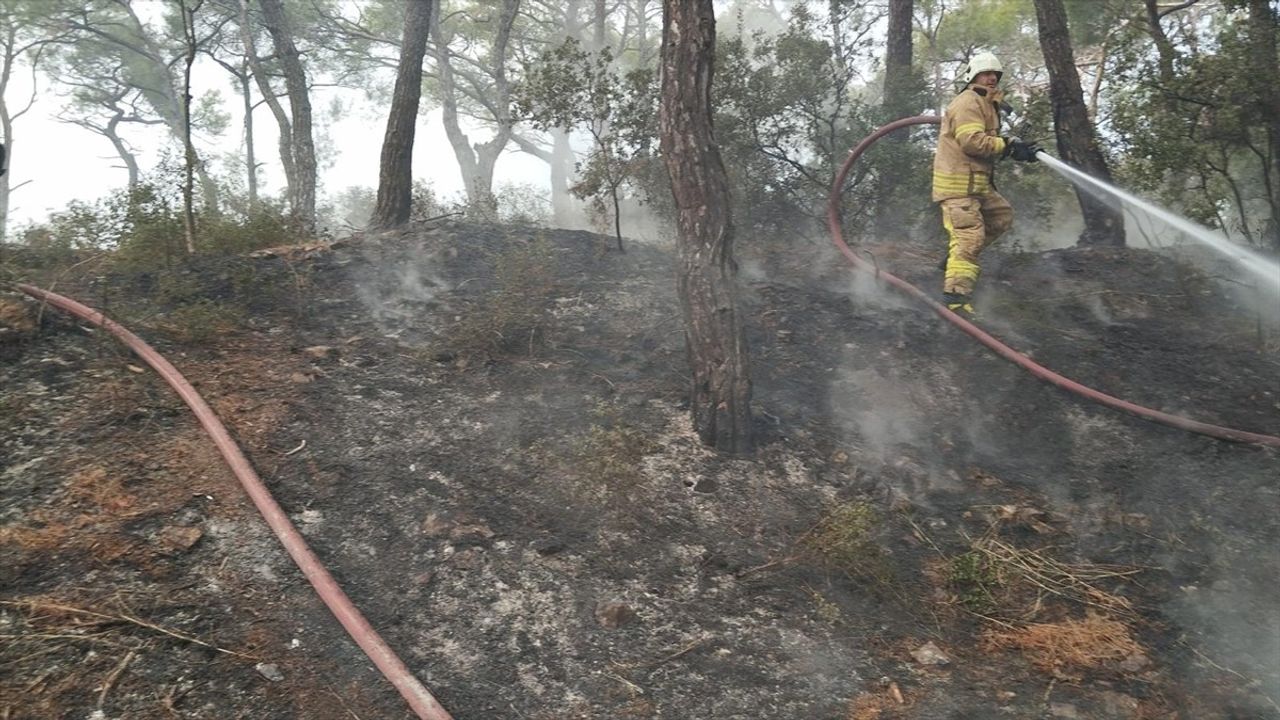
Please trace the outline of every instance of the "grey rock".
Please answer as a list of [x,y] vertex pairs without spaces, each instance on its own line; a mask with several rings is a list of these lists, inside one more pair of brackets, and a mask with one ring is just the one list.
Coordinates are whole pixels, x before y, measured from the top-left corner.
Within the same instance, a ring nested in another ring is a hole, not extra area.
[[917,663],[922,665],[937,666],[947,665],[951,662],[950,658],[933,642],[929,641],[911,653]]
[[268,663],[259,663],[255,665],[255,670],[264,678],[272,682],[279,682],[284,680],[284,675],[276,664]]

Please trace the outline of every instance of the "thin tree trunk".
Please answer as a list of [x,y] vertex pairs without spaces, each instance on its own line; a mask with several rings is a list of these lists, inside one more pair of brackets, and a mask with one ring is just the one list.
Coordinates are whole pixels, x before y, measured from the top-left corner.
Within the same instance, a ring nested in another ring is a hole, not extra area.
[[412,155],[421,95],[423,63],[431,24],[432,4],[429,0],[418,0],[406,3],[401,50],[394,92],[381,154],[378,194],[370,226],[375,229],[387,229],[405,225],[411,216],[412,196]]
[[15,51],[16,25],[9,24],[3,46],[3,56],[0,60],[0,121],[0,140],[3,144],[5,153],[3,166],[6,170],[0,177],[0,244],[7,240],[7,230],[12,188],[11,183],[11,176],[7,171],[12,161],[13,147],[13,124],[14,116],[11,112],[6,98],[12,73],[17,55]]
[[[1050,95],[1058,149],[1062,159],[1100,180],[1111,183],[1111,175],[1098,144],[1094,128],[1089,119],[1068,30],[1066,14],[1061,0],[1035,0],[1040,42],[1050,79]],[[1084,190],[1077,188],[1076,193],[1084,217],[1084,229],[1079,238],[1079,244],[1123,246],[1125,242],[1123,216],[1120,211],[1097,199]]]
[[194,193],[194,172],[197,159],[191,135],[191,75],[197,49],[194,24],[195,14],[202,3],[198,2],[193,6],[189,7],[186,0],[180,0],[180,8],[186,51],[184,59],[183,92],[181,103],[182,137],[185,152],[184,181],[182,189],[184,228],[187,254],[194,254],[196,250],[196,233],[193,197]]
[[[9,174],[6,170],[0,177],[0,245],[7,241],[7,230],[12,188]],[[5,152],[5,167],[7,168],[11,162],[12,156],[12,142],[11,127],[6,115],[3,124],[3,144]]]
[[1109,34],[1103,41],[1100,47],[1099,56],[1094,78],[1091,88],[1087,109],[1088,115],[1092,121],[1096,121],[1099,98],[1104,79],[1107,63],[1110,39]]
[[[565,227],[577,219],[576,206],[569,189],[573,179],[575,159],[570,137],[566,130],[559,128],[551,129],[552,139],[551,156],[549,160],[553,215],[554,221],[558,226]],[[565,15],[564,32],[556,36],[555,41],[558,46],[567,37],[575,37],[580,34],[579,17],[580,9],[579,0],[567,0],[564,11]]]
[[248,207],[251,214],[259,209],[259,197],[253,114],[254,107],[251,96],[251,81],[247,57],[243,64],[241,73],[237,78],[240,83],[240,88],[243,100],[244,124],[244,137],[246,157],[246,176],[248,199]]
[[291,198],[295,197],[298,184],[298,177],[293,155],[292,125],[288,116],[281,105],[271,85],[270,80],[257,55],[254,41],[252,25],[248,8],[249,0],[240,0],[240,37],[247,61],[259,91],[277,123],[279,153],[285,176],[287,196]]
[[140,181],[140,169],[136,157],[129,149],[127,144],[118,132],[118,127],[123,117],[122,113],[117,113],[106,125],[101,132],[112,144],[125,166],[128,178],[127,187],[131,189],[135,188]]
[[913,59],[913,32],[912,21],[914,0],[889,0],[888,31],[886,44],[884,106],[891,120],[911,113],[913,109],[906,106],[911,82],[911,71]]
[[292,123],[291,147],[297,182],[291,193],[291,205],[294,216],[307,233],[315,229],[316,181],[317,169],[312,132],[312,116],[307,79],[292,33],[282,0],[260,0],[266,27],[271,36],[284,73]]
[[686,346],[693,376],[690,402],[694,428],[703,441],[723,451],[743,453],[753,450],[750,381],[746,340],[738,312],[735,282],[737,268],[732,255],[734,230],[731,222],[727,176],[713,135],[711,90],[714,68],[715,18],[712,0],[664,0],[661,70],[660,133],[662,152],[670,179],[677,213],[677,239],[679,251],[678,289],[685,326]]

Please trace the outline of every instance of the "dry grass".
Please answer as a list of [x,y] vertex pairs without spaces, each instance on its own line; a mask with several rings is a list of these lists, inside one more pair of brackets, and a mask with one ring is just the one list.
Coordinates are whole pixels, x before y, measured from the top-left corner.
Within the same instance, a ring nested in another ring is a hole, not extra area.
[[[1124,617],[1134,616],[1132,604],[1128,599],[1103,588],[1102,584],[1116,584],[1142,571],[1136,568],[1088,563],[1068,563],[1052,557],[1048,550],[1018,548],[991,535],[972,542],[970,551],[952,559],[951,583],[962,593],[957,599],[979,615],[1012,617],[1028,621],[1039,616],[1047,600],[1055,599]],[[967,602],[971,595],[982,602]]]
[[482,297],[477,299],[458,321],[445,332],[445,340],[450,349],[462,355],[517,356],[525,355],[532,356],[543,343],[546,327],[551,320],[550,309],[558,290],[555,251],[545,238],[540,237],[528,243],[512,245],[494,256],[494,286]]
[[[26,623],[33,632],[15,636],[25,640],[94,638],[99,639],[113,631],[121,631],[130,627],[143,630],[152,635],[161,635],[208,648],[215,651],[253,661],[259,657],[223,648],[190,635],[135,616],[118,596],[112,601],[118,608],[108,612],[79,606],[76,602],[46,595],[37,595],[14,600],[0,600],[0,606],[16,609],[24,613]],[[97,631],[97,634],[84,634],[88,631]]]
[[1036,623],[1019,628],[1003,630],[989,629],[983,636],[983,645],[992,650],[1016,650],[1022,653],[1039,669],[1057,674],[1100,669],[1142,652],[1142,647],[1133,637],[1126,623],[1095,613],[1087,613],[1084,619],[1049,623]]

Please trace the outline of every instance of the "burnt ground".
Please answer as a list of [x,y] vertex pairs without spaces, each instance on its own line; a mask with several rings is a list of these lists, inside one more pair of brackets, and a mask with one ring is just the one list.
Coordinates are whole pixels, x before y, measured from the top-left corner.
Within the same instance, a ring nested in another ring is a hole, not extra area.
[[[184,371],[221,415],[302,533],[386,640],[458,720],[614,718],[1181,718],[1280,718],[1279,459],[1275,450],[1223,442],[1142,421],[1065,394],[992,355],[931,314],[852,276],[814,242],[742,254],[760,447],[754,458],[717,456],[692,435],[684,400],[687,379],[670,253],[635,243],[622,255],[592,234],[454,223],[197,268],[170,279],[102,272],[59,281],[69,294],[116,311]],[[311,593],[178,399],[110,338],[48,310],[32,323],[9,294],[0,342],[1,718],[404,718],[411,714]],[[1260,324],[1226,286],[1166,255],[1142,250],[1075,249],[992,256],[979,301],[983,326],[1065,375],[1134,402],[1253,432],[1280,433],[1280,373],[1274,325]],[[929,252],[909,247],[868,249],[886,266],[926,285],[933,282]],[[47,284],[47,269],[21,275]]]

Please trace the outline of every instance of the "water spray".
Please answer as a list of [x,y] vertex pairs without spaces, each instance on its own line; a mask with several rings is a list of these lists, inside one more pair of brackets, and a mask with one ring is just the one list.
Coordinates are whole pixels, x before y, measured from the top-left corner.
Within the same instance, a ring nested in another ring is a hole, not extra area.
[[[1106,394],[1065,377],[1039,364],[990,335],[974,324],[933,299],[928,293],[886,271],[857,253],[845,242],[841,220],[841,203],[845,184],[855,163],[879,139],[894,131],[915,125],[940,124],[939,116],[926,115],[903,118],[884,125],[866,137],[853,148],[837,173],[828,198],[827,221],[833,244],[856,269],[870,273],[877,279],[920,301],[941,317],[1006,359],[1046,382],[1105,406],[1172,427],[1230,441],[1280,448],[1280,435],[1269,435],[1209,424],[1146,407]],[[1052,159],[1042,151],[1039,155]]]
[[1280,294],[1280,265],[1257,253],[1232,242],[1221,234],[1089,175],[1054,157],[1043,150],[1036,154],[1037,159],[1075,184],[1087,190],[1100,192],[1108,197],[1115,198],[1135,209],[1166,223],[1171,227],[1219,254],[1235,262],[1249,272],[1274,293]]

